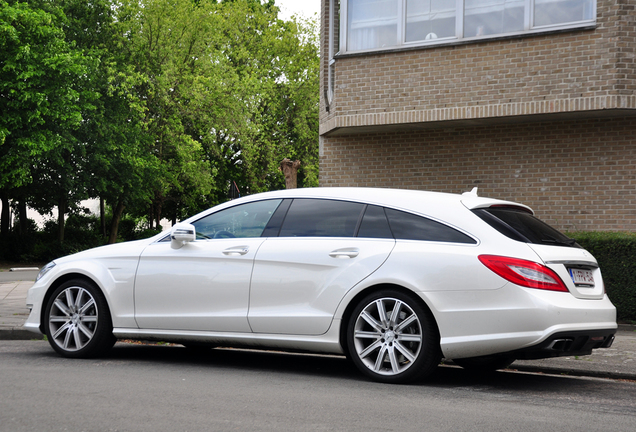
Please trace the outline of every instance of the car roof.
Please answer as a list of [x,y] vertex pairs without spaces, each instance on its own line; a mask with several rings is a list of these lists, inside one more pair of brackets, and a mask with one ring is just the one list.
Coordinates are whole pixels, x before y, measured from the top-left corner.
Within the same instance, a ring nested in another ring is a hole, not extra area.
[[215,211],[242,203],[266,199],[305,198],[348,200],[388,207],[448,220],[450,216],[460,208],[468,209],[485,208],[495,205],[520,207],[532,212],[528,206],[508,201],[482,197],[477,196],[476,190],[462,194],[453,194],[449,193],[404,189],[352,187],[318,187],[316,188],[304,188],[265,192],[236,199],[214,207]]

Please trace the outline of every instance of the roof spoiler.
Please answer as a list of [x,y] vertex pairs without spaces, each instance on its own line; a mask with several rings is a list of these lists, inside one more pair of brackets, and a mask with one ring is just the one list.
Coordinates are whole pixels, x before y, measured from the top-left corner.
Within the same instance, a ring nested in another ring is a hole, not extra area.
[[478,187],[474,187],[471,191],[462,193],[462,196],[471,196],[478,197]]

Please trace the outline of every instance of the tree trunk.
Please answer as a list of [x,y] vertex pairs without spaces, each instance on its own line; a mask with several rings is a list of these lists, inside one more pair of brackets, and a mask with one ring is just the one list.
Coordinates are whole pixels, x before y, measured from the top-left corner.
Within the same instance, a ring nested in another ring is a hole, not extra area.
[[159,200],[155,207],[155,226],[158,230],[161,226],[160,221],[161,221],[162,209],[163,200]]
[[66,197],[61,197],[58,203],[58,240],[60,244],[64,242],[65,221],[66,205]]
[[119,200],[116,207],[113,210],[113,215],[112,219],[108,244],[114,244],[117,239],[118,225],[120,221],[125,207],[123,201]]
[[154,203],[151,203],[150,206],[148,214],[148,227],[149,229],[153,229],[154,215]]
[[10,227],[10,208],[8,196],[5,191],[0,191],[0,198],[2,203],[2,207],[0,219],[0,236],[4,237],[4,236],[8,235]]
[[18,204],[19,224],[20,231],[19,235],[23,235],[27,233],[28,224],[27,211],[27,207],[25,199],[21,199]]
[[104,198],[100,197],[100,223],[102,235],[103,238],[107,237],[106,236],[106,231],[105,210],[105,202]]
[[301,162],[297,160],[292,162],[290,159],[286,158],[280,163],[280,168],[285,175],[286,189],[293,189],[297,188],[297,171],[301,164]]

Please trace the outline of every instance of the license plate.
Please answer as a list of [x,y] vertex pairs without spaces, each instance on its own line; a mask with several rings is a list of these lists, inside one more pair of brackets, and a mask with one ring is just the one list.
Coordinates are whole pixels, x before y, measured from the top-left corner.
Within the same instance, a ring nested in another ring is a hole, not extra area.
[[571,277],[575,285],[580,285],[593,287],[595,284],[592,271],[583,269],[570,268],[569,271]]

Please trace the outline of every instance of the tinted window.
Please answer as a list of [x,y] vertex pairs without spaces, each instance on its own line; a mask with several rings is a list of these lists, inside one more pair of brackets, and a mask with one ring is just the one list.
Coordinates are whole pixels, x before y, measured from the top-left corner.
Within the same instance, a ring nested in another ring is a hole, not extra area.
[[390,227],[396,239],[420,240],[459,243],[475,244],[477,242],[470,237],[452,228],[445,225],[429,219],[408,213],[391,209],[385,209],[389,221]]
[[512,239],[528,243],[548,245],[555,245],[575,247],[580,247],[575,240],[571,239],[549,225],[522,209],[508,208],[490,208],[486,209],[479,209],[472,211],[479,217],[501,233]]
[[377,206],[369,205],[366,209],[357,235],[358,237],[375,238],[388,238],[392,239],[394,238],[388,223],[385,213],[384,208]]
[[197,238],[232,238],[259,237],[281,201],[282,200],[268,200],[244,204],[222,210],[207,216],[193,223],[196,229]]
[[290,199],[284,199],[282,203],[278,207],[273,215],[269,221],[265,229],[260,236],[264,237],[274,237],[278,236],[284,219],[291,203],[294,200]]
[[279,237],[353,237],[363,208],[363,204],[341,201],[313,199],[295,199],[290,206],[282,226]]

